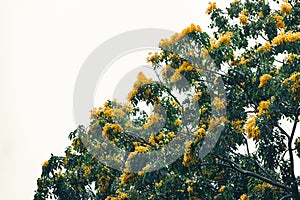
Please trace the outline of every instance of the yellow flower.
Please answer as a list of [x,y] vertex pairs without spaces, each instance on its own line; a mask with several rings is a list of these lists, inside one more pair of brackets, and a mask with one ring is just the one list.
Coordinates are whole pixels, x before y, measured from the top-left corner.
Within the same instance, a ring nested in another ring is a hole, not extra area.
[[292,7],[289,3],[285,3],[281,5],[281,11],[280,9],[281,14],[284,14],[289,15],[291,13]]
[[226,186],[222,185],[218,191],[220,193],[221,193],[225,190]]
[[151,78],[147,78],[144,74],[143,72],[139,72],[138,77],[137,75],[137,80],[134,84],[134,88],[138,88],[137,89],[142,87],[146,85],[151,83],[152,81],[152,79]]
[[191,24],[190,26],[184,29],[181,33],[182,36],[189,34],[187,33],[196,32],[202,32],[202,30],[199,25]]
[[174,123],[175,126],[179,126],[181,124],[181,120],[177,119],[176,119]]
[[231,41],[232,36],[232,32],[227,32],[223,35],[222,35],[218,42],[219,45],[226,44],[226,45],[230,43]]
[[158,188],[162,186],[163,182],[163,180],[159,180],[161,181],[157,183],[155,183],[155,187],[157,187]]
[[118,200],[124,200],[129,198],[129,195],[127,193],[123,192],[119,189],[117,189],[116,193],[118,196]]
[[140,153],[145,152],[149,149],[146,147],[142,146],[138,146],[136,148],[135,146],[135,150],[138,152],[142,152]]
[[193,188],[189,186],[187,189],[187,193],[188,191],[189,193],[193,191]]
[[206,10],[207,15],[208,14],[211,14],[212,10],[216,9],[216,2],[209,2],[209,6]]
[[239,18],[240,22],[244,25],[247,25],[248,23],[248,19],[246,15],[242,14],[240,14]]
[[176,82],[182,79],[182,78],[179,72],[175,71],[173,75],[171,77],[171,82],[175,83]]
[[246,127],[245,130],[248,134],[248,138],[253,138],[253,140],[258,141],[260,136],[260,132],[259,128],[256,124],[257,115],[256,117],[256,115],[253,115],[249,116],[249,118],[246,123]]
[[271,49],[271,45],[270,42],[266,42],[265,44],[265,48],[269,53]]
[[249,200],[248,196],[245,194],[244,194],[240,196],[239,200]]
[[149,142],[154,145],[156,144],[155,138],[152,134],[149,138]]
[[284,28],[285,26],[285,25],[282,19],[283,19],[283,17],[277,14],[276,14],[272,17],[277,21],[276,26],[278,28]]
[[261,19],[263,16],[264,16],[262,12],[259,12],[258,15]]
[[43,162],[42,166],[44,167],[48,166],[49,163],[47,159],[45,162]]
[[130,100],[132,100],[137,93],[138,93],[138,89],[134,88],[133,90],[129,92],[127,99]]
[[241,133],[243,132],[243,126],[245,122],[244,120],[235,120],[237,121],[232,121],[231,123],[233,127],[235,127],[238,132]]
[[121,185],[125,185],[123,186],[127,185],[127,183],[128,181],[133,179],[134,175],[135,174],[124,172],[123,173],[121,176]]
[[194,96],[193,99],[194,102],[197,102],[200,98],[202,96],[202,92],[201,91],[197,91]]
[[189,165],[194,162],[194,159],[192,155],[191,154],[191,147],[192,143],[193,142],[189,141],[184,144],[186,144],[185,151],[182,164],[183,164],[183,166],[187,167],[191,166]]
[[173,138],[174,136],[175,138],[175,133],[174,132],[170,132],[169,131],[168,136]]
[[144,124],[144,128],[149,128],[151,125],[159,123],[160,119],[160,117],[158,113],[155,113],[149,116],[146,124]]
[[261,101],[259,104],[258,109],[257,107],[258,111],[258,117],[266,113],[268,113],[268,108],[270,105],[271,104],[270,100],[266,100],[268,101]]
[[258,87],[259,88],[263,87],[267,82],[271,77],[272,79],[272,76],[268,74],[265,74],[261,76],[260,79],[260,83]]
[[225,104],[224,99],[221,99],[217,97],[215,97],[213,101],[214,102],[212,102],[215,107],[217,112],[225,108]]
[[206,132],[204,128],[201,128],[197,130],[194,134],[197,139],[202,139],[206,136]]

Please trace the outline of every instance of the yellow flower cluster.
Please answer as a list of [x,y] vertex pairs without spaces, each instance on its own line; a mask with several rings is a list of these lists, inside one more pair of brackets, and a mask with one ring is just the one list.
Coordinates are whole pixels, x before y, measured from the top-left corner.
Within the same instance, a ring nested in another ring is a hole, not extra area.
[[194,67],[188,62],[184,61],[182,64],[177,70],[179,73],[186,71],[190,71],[194,69]]
[[244,132],[243,127],[243,126],[245,123],[245,121],[243,120],[235,120],[237,121],[233,121],[231,122],[232,126],[236,128],[236,129],[239,133],[243,133]]
[[159,123],[160,119],[160,117],[158,113],[155,113],[151,115],[148,117],[147,123],[146,123],[142,126],[147,129],[148,128],[152,125],[155,124]]
[[206,132],[204,128],[200,128],[195,132],[194,133],[195,138],[196,136],[196,140],[199,140],[200,138],[200,140],[204,138],[206,136]]
[[175,137],[175,133],[173,132],[169,132],[168,135],[169,137],[174,138]]
[[148,149],[147,147],[142,146],[139,146],[135,147],[135,150],[140,153],[146,152]]
[[263,12],[259,12],[258,14],[259,18],[263,18],[264,17]]
[[226,189],[226,186],[222,185],[219,189],[218,192],[221,193]]
[[175,71],[171,78],[171,81],[175,83],[176,82],[182,79],[181,75],[179,74],[182,72],[186,71],[190,71],[194,69],[194,67],[189,63],[185,61],[184,61],[182,65],[177,69]]
[[269,193],[271,189],[272,192],[277,192],[275,191],[279,190],[272,185],[268,183],[264,182],[261,184],[259,184],[254,187],[254,190],[261,190],[264,194],[267,190]]
[[238,200],[249,200],[248,196],[245,194],[243,194],[243,196],[242,194]]
[[84,176],[87,177],[91,172],[93,167],[91,166],[83,166]]
[[179,75],[181,74],[175,71],[171,78],[171,80],[174,84],[175,83],[178,81],[182,79],[181,75]]
[[256,124],[257,115],[256,117],[256,115],[253,115],[249,116],[249,118],[246,123],[246,127],[245,130],[247,134],[248,138],[253,138],[253,140],[258,141],[260,136],[260,132],[259,128]]
[[262,101],[260,102],[258,107],[257,110],[258,108],[258,113],[257,115],[258,117],[264,114],[266,114],[270,111],[268,109],[271,103],[270,100],[266,100],[268,101]]
[[[285,85],[289,82],[295,82],[292,85],[291,89],[289,90],[292,91],[294,93],[296,93],[298,89],[299,87],[300,89],[300,72],[294,72],[289,78],[285,79],[282,83],[283,87]],[[294,100],[298,99],[297,98],[297,94],[294,95]]]
[[261,87],[265,86],[268,81],[268,80],[272,78],[272,76],[268,74],[265,74],[260,77],[260,82],[258,88],[263,88]]
[[102,195],[103,194],[104,194],[108,188],[109,186],[110,176],[97,176],[98,180],[99,181],[97,181],[99,185],[98,189]]
[[97,107],[99,108],[95,108],[91,110],[90,119],[94,119],[98,117],[99,117],[101,110],[102,112],[102,107]]
[[152,79],[151,78],[147,78],[144,74],[143,72],[140,72],[137,77],[137,81],[135,82],[133,87],[134,87],[132,91],[130,91],[127,98],[128,100],[132,100],[134,96],[138,93],[138,89],[144,87],[146,85],[151,83],[152,81]]
[[215,8],[216,10],[216,2],[209,2],[209,6],[206,10],[207,15],[208,14],[212,14],[211,13]]
[[181,124],[181,120],[177,119],[176,119],[174,123],[175,126],[179,126]]
[[218,48],[219,46],[224,44],[227,45],[231,42],[232,34],[232,32],[227,32],[224,34],[220,35],[220,37],[218,41],[214,38],[211,38],[210,41],[210,50],[212,50]]
[[120,189],[117,189],[116,193],[118,196],[118,200],[124,200],[129,198],[129,194],[126,193],[121,191]]
[[155,183],[155,187],[157,187],[158,188],[162,186],[163,182],[163,180],[159,180],[161,181],[157,183]]
[[291,63],[295,62],[294,61],[294,59],[299,58],[300,58],[300,55],[295,54],[291,53],[288,57],[284,58],[287,60]]
[[133,173],[123,172],[123,174],[121,176],[121,185],[126,186],[128,182],[128,181],[132,181],[134,178],[134,174]]
[[197,91],[193,97],[192,101],[193,100],[195,102],[196,102],[201,98],[202,94],[202,92],[201,91]]
[[289,15],[291,12],[292,8],[291,4],[287,3],[283,3],[281,6],[281,11],[280,9],[281,14],[284,14]]
[[118,124],[114,124],[106,123],[103,129],[102,134],[102,135],[107,137],[110,138],[110,136],[108,132],[109,131],[111,130],[113,134],[122,132],[122,127]]
[[43,162],[42,166],[45,167],[49,165],[49,163],[47,159],[45,162]]
[[248,24],[248,20],[247,16],[248,14],[248,10],[244,10],[240,13],[239,18],[240,22],[244,25],[247,25]]
[[183,163],[182,161],[183,166],[187,167],[191,166],[189,165],[194,162],[194,159],[191,153],[191,147],[192,143],[193,142],[190,141],[186,142],[185,153],[184,152]]
[[214,97],[212,104],[215,106],[217,112],[218,112],[223,109],[225,108],[225,103],[224,99],[222,99],[218,97]]
[[232,32],[226,32],[226,33],[222,35],[218,42],[219,45],[226,44],[227,45],[231,42],[232,34],[233,36]]
[[270,52],[271,48],[271,46],[270,42],[266,42],[264,46],[260,46],[257,50],[259,52],[264,51],[264,50],[268,52]]
[[189,193],[193,191],[193,189],[190,185],[187,189],[188,194]]
[[141,88],[148,84],[149,84],[153,81],[152,80],[151,78],[147,78],[144,74],[143,72],[139,72],[137,78],[137,80],[134,84],[134,88]]
[[220,117],[211,118],[209,121],[209,124],[208,131],[215,131],[217,129],[223,124],[228,122],[228,119],[226,117],[222,116]]
[[202,30],[200,26],[198,25],[196,25],[192,23],[190,26],[184,29],[183,29],[181,33],[175,33],[173,36],[172,35],[170,39],[162,39],[159,45],[159,47],[163,48],[163,47],[171,45],[182,40],[183,37],[190,33],[195,32],[202,32]]
[[285,25],[283,21],[283,17],[277,14],[276,13],[273,17],[276,21],[276,27],[279,28],[285,28]]

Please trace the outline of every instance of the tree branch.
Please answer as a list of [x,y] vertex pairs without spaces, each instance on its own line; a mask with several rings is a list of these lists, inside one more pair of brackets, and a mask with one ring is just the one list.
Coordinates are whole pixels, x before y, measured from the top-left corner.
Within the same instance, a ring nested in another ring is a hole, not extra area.
[[288,141],[288,149],[290,160],[290,168],[291,180],[292,178],[291,184],[293,195],[296,199],[299,199],[300,197],[298,189],[297,181],[295,176],[294,169],[294,160],[293,156],[292,143],[293,139],[296,129],[298,121],[297,115],[298,116],[299,109],[298,109],[295,115],[295,118],[292,130],[290,137]]
[[147,141],[143,138],[137,135],[136,133],[128,131],[125,131],[125,133],[130,135],[136,138],[142,142],[143,142],[148,145],[152,147],[153,147],[157,148],[158,147],[154,145]]
[[251,176],[252,177],[257,178],[266,182],[277,187],[285,189],[289,188],[285,185],[277,182],[265,177],[250,171],[245,170],[241,168],[234,162],[227,158],[221,157],[217,155],[214,156],[216,156],[222,160],[223,160],[230,164],[231,168],[232,168],[237,171],[247,176]]
[[279,200],[284,200],[292,197],[293,196],[292,192],[291,194],[286,195],[280,198]]

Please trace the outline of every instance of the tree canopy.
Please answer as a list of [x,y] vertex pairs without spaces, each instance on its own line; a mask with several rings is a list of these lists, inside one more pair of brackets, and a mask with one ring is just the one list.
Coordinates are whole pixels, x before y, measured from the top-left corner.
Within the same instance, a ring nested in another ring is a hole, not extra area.
[[[202,31],[199,25],[191,25],[168,39],[163,39],[159,45],[161,51],[152,53],[147,59],[152,65],[158,80],[153,80],[140,71],[134,85],[128,96],[128,103],[124,104],[113,100],[108,100],[104,105],[91,111],[91,121],[89,127],[80,126],[68,135],[72,144],[66,148],[64,157],[52,155],[43,165],[41,177],[37,181],[37,188],[34,199],[38,200],[53,197],[59,199],[103,199],[107,200],[122,199],[261,199],[300,199],[299,191],[300,177],[295,175],[295,160],[300,158],[300,136],[296,131],[300,118],[300,2],[296,0],[271,1],[259,0],[235,0],[223,10],[214,3],[209,3],[206,13],[210,16],[212,35]],[[139,105],[143,102],[154,109],[151,113],[146,112]],[[283,123],[290,124],[290,130],[285,129]]]

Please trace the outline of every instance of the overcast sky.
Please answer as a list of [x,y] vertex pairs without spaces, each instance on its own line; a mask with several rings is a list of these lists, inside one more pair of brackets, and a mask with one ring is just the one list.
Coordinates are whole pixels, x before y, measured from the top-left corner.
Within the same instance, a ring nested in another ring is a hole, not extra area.
[[[36,187],[36,179],[41,175],[41,164],[50,157],[51,153],[61,155],[70,143],[67,139],[68,134],[76,128],[73,118],[73,94],[76,78],[85,60],[93,50],[111,37],[127,31],[143,28],[161,28],[178,32],[192,23],[198,24],[205,30],[208,24],[208,18],[205,12],[208,0],[188,0],[184,1],[164,0],[154,0],[150,1],[136,0],[125,1],[117,0],[106,1],[96,0],[81,1],[77,0],[54,0],[50,1],[42,0],[1,0],[0,5],[0,116],[1,121],[0,130],[0,154],[1,158],[0,175],[0,199],[13,200],[33,199],[34,191]],[[135,56],[129,55],[115,63],[116,70],[119,66],[126,68],[130,65],[141,65],[145,63],[144,54],[138,52]],[[95,95],[99,106],[104,99],[110,98],[109,91],[115,89],[106,87],[107,93],[99,90]],[[230,1],[217,0],[217,4],[225,4]]]

